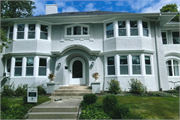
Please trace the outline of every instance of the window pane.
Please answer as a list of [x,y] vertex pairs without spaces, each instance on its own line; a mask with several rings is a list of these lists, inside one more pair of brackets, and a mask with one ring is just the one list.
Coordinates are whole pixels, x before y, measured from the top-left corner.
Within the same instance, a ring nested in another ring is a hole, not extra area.
[[44,32],[41,32],[40,38],[43,39],[47,39],[48,37],[48,33]]
[[83,35],[87,35],[88,33],[88,28],[87,27],[83,27]]
[[75,28],[74,26],[74,35],[81,35],[81,27],[80,26],[76,26]]
[[165,37],[166,39],[166,33],[165,32],[161,32],[162,37],[164,38]]
[[174,76],[179,76],[179,66],[174,66]]
[[173,37],[173,44],[180,44],[180,40],[179,37]]
[[24,32],[17,32],[17,39],[24,39]]
[[120,64],[127,64],[127,56],[120,56]]
[[178,65],[178,61],[174,60],[173,61],[173,65]]
[[10,32],[13,32],[13,26],[10,27]]
[[167,66],[167,68],[168,76],[172,76],[172,66]]
[[7,59],[7,72],[10,72],[11,63],[11,59]]
[[106,25],[106,31],[113,30],[113,23],[109,23],[107,24]]
[[145,64],[150,65],[150,56],[145,56]]
[[126,28],[126,24],[125,21],[118,21],[118,28]]
[[151,74],[151,66],[147,66],[146,64],[146,74]]
[[35,32],[28,32],[28,39],[35,39]]
[[33,67],[26,67],[26,76],[33,76]]
[[24,26],[26,25],[22,24],[18,24],[18,31],[24,31]]
[[40,58],[39,65],[40,66],[46,66],[46,59],[44,58]]
[[130,27],[133,28],[137,28],[138,27],[137,22],[138,21],[130,21]]
[[172,32],[174,38],[175,37],[179,37],[179,32]]
[[142,20],[143,26],[143,28],[148,28],[148,23],[143,21]]
[[15,67],[15,74],[13,75],[17,76],[21,76],[22,74],[22,67]]
[[166,38],[162,38],[162,40],[163,44],[167,44],[167,39]]
[[113,30],[108,31],[106,32],[107,36],[107,38],[113,37],[114,35],[114,34]]
[[28,58],[27,59],[27,66],[33,66],[34,62],[34,58],[32,57]]
[[46,32],[48,32],[48,26],[44,25],[41,25],[41,31]]
[[108,60],[108,65],[114,65],[114,57],[109,57],[107,58]]
[[108,75],[115,75],[115,66],[108,66]]
[[141,74],[141,69],[140,65],[133,65],[133,74]]
[[15,66],[22,66],[22,58],[16,58],[16,61]]
[[46,67],[39,67],[39,75],[42,76],[46,76]]
[[29,24],[29,30],[27,31],[35,31],[35,24]]
[[132,56],[132,64],[140,64],[140,61],[139,56]]
[[166,62],[166,65],[171,65],[171,60],[170,60]]
[[67,28],[67,35],[71,35],[71,28]]
[[143,29],[143,36],[148,36],[148,29]]
[[120,74],[128,74],[128,66],[122,66],[121,64],[120,69]]
[[126,29],[119,29],[119,36],[126,36]]
[[9,38],[13,39],[13,33],[12,31],[9,35]]
[[130,29],[131,35],[132,36],[137,36],[138,34],[138,29]]

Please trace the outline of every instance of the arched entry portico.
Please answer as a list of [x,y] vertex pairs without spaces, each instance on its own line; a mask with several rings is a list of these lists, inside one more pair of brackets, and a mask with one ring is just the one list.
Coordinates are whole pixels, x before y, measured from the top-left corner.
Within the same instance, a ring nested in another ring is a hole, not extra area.
[[70,75],[69,84],[72,85],[70,84],[85,85],[86,83],[86,68],[85,61],[80,57],[76,57],[74,58],[70,61],[70,65],[69,74]]

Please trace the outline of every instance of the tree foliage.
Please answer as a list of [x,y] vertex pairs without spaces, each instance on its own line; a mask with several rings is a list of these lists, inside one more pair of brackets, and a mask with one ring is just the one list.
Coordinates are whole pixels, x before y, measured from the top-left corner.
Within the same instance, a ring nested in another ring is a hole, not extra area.
[[36,3],[32,1],[23,0],[25,1],[1,1],[1,18],[15,18],[24,17],[28,17],[33,15],[33,9],[34,9],[37,7],[33,5]]
[[[177,4],[168,4],[164,6],[160,9],[160,12],[178,12],[178,8]],[[177,14],[176,17],[175,17],[170,21],[174,21],[179,22],[179,14]]]

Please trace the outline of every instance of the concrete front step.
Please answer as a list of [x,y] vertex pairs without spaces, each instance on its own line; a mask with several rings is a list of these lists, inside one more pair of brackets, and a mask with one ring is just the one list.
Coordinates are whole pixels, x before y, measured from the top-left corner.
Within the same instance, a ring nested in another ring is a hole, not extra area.
[[77,118],[77,114],[79,113],[76,112],[32,112],[28,114],[28,119],[76,119]]
[[91,89],[91,87],[87,86],[67,86],[63,87],[59,87],[59,89]]
[[55,92],[92,92],[92,90],[90,89],[57,89],[59,90],[55,90]]
[[33,107],[31,111],[34,112],[77,112],[78,110],[78,106],[49,106],[51,107],[47,106],[36,106],[38,107]]
[[51,93],[52,96],[82,96],[86,94],[91,94],[93,92],[54,92],[56,93]]

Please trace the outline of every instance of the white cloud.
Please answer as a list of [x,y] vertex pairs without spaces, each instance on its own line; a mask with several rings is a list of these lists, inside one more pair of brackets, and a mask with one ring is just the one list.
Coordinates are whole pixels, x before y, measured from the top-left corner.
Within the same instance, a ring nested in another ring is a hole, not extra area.
[[109,1],[105,1],[106,4],[111,4],[111,2]]
[[92,3],[90,3],[86,5],[84,11],[95,11],[98,10],[94,8],[94,4]]
[[45,7],[46,1],[39,1],[31,0],[35,2],[36,9],[32,10],[35,12],[34,16],[41,15],[45,15],[46,9],[46,5]]
[[69,6],[67,7],[62,9],[62,12],[77,12],[80,11],[75,8],[71,6]]
[[112,5],[111,7],[107,8],[107,12],[108,11],[114,10],[113,9]]
[[124,2],[122,1],[118,1],[116,4],[116,6],[120,6],[124,5]]
[[66,3],[61,1],[55,1],[55,3],[59,6],[57,7],[62,7],[60,8],[65,7],[66,7]]

